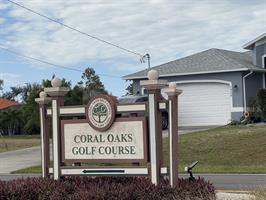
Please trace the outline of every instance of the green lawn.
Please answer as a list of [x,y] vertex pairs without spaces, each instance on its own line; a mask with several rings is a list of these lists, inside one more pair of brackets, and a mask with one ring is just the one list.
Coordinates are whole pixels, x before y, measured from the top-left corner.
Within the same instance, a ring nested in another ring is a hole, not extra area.
[[[250,125],[248,126],[229,126],[183,135],[180,136],[179,144],[180,170],[182,171],[185,165],[197,160],[200,162],[194,171],[204,173],[246,173],[266,173],[266,125],[254,126]],[[167,146],[168,148],[168,139],[164,139],[164,153],[165,157],[168,157]],[[169,162],[165,159],[165,163]]]
[[[180,160],[179,171],[183,173],[184,166],[191,163],[197,159],[199,162],[194,171],[200,173],[266,173],[266,125],[259,125],[254,126],[250,125],[248,126],[229,126],[212,129],[205,131],[191,133],[179,136],[179,156]],[[168,138],[164,138],[164,163],[168,164]],[[40,166],[16,171],[18,173],[41,172]]]
[[40,145],[40,136],[38,135],[20,135],[18,136],[8,136],[0,137],[0,153],[3,152],[16,150],[20,149],[27,148]]

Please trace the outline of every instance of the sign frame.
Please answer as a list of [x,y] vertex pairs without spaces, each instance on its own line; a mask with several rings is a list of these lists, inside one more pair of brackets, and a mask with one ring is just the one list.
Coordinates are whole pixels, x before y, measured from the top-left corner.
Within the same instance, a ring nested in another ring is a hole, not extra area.
[[145,117],[131,117],[129,118],[125,117],[121,117],[123,118],[116,118],[115,122],[113,123],[119,122],[140,121],[142,122],[143,134],[143,144],[144,158],[142,159],[108,159],[110,158],[102,159],[66,159],[64,150],[65,148],[65,138],[64,125],[66,124],[87,123],[88,123],[87,119],[82,119],[76,120],[78,119],[73,119],[67,120],[69,119],[63,120],[65,119],[60,120],[61,126],[61,154],[62,162],[67,164],[82,163],[132,163],[140,163],[147,164],[148,162],[148,142],[147,133],[148,135],[147,128],[147,121]]

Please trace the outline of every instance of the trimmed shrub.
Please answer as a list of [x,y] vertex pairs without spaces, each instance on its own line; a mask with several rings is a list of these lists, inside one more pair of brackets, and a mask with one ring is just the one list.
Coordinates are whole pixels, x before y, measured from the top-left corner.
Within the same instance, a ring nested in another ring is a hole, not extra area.
[[266,120],[266,89],[262,89],[258,91],[257,96],[257,101],[258,107],[262,113],[262,115],[265,122]]
[[173,188],[169,186],[169,182],[165,180],[156,186],[151,183],[150,180],[144,177],[135,177],[131,178],[127,177],[99,177],[95,178],[81,177],[70,177],[59,181],[55,181],[51,179],[34,178],[20,179],[8,181],[0,181],[0,199],[3,200],[78,200],[156,200],[210,200],[215,200],[215,190],[212,184],[201,178],[197,179],[194,183],[186,179],[180,179],[177,187]]

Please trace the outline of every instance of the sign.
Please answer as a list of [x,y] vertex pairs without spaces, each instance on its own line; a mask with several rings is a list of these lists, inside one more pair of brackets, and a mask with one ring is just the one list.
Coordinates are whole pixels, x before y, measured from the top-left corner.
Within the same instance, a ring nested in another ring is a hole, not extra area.
[[97,95],[89,101],[86,110],[86,114],[88,122],[93,129],[100,131],[105,131],[109,129],[112,125],[114,121],[115,117],[115,104],[113,100],[110,96],[104,95]]
[[146,141],[146,121],[144,117],[137,117],[133,118],[123,118],[117,119],[107,131],[103,132],[93,129],[86,120],[62,120],[61,124],[62,126],[62,157],[64,162],[102,162],[106,161],[111,162],[143,162],[147,160]]

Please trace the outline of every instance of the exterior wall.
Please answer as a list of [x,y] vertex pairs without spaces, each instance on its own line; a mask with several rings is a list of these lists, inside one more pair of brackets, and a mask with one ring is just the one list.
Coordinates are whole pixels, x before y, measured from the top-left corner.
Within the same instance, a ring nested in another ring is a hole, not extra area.
[[[263,88],[262,73],[254,73],[252,74],[246,78],[246,97],[247,107],[249,107],[249,102],[252,98],[256,97],[257,91]],[[243,72],[243,76],[247,74],[247,72]]]
[[[206,80],[218,80],[231,82],[232,88],[232,94],[233,100],[232,105],[235,110],[233,110],[232,115],[232,120],[239,120],[242,115],[243,107],[243,90],[242,77],[242,73],[240,72],[231,72],[227,73],[218,73],[208,74],[192,75],[184,76],[166,77],[160,78],[166,80],[169,82],[187,81]],[[134,94],[136,94],[138,90],[141,94],[141,88],[139,82],[141,81],[137,80],[134,80],[133,82]]]
[[266,54],[266,41],[265,43],[254,47],[253,52],[253,62],[254,62],[253,64],[259,67],[263,67],[262,64],[262,56]]

